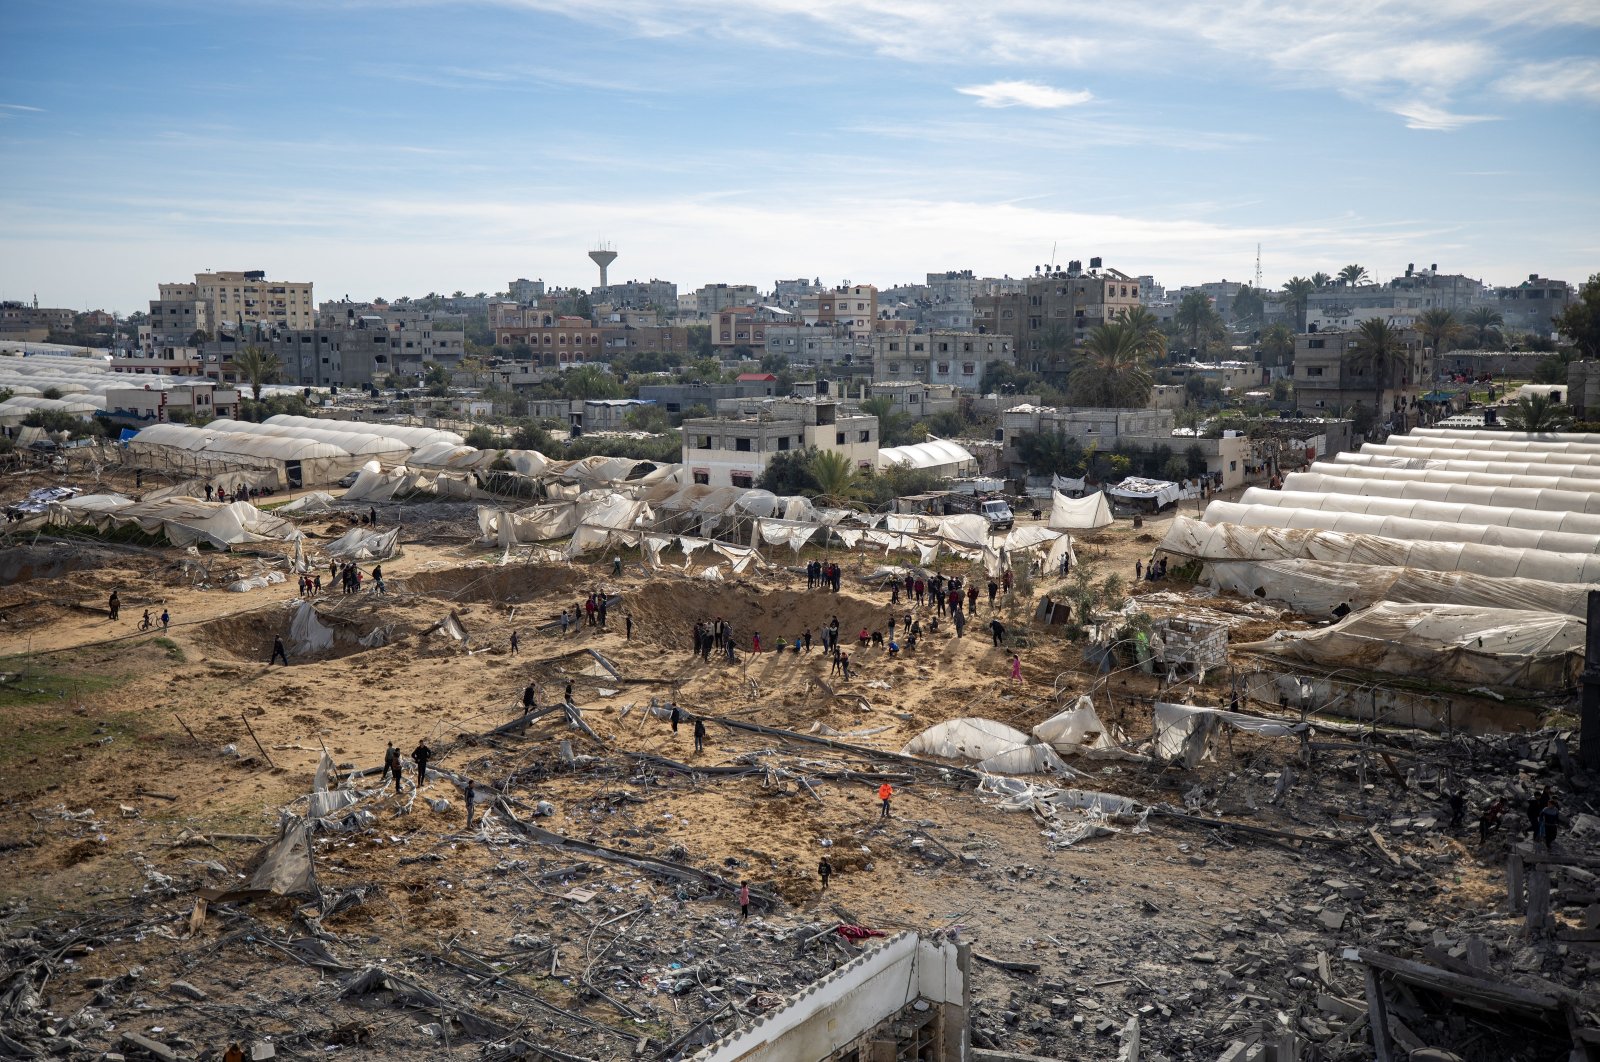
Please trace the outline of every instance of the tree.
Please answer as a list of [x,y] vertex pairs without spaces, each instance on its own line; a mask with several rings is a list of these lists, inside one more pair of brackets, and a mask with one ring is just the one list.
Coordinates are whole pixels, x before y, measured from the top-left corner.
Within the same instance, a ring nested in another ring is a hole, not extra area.
[[1499,328],[1503,323],[1503,315],[1493,307],[1485,306],[1472,308],[1466,315],[1466,325],[1474,329],[1479,347],[1483,348],[1486,344],[1490,330]]
[[1374,414],[1383,417],[1382,392],[1396,368],[1405,368],[1408,363],[1404,343],[1397,330],[1393,328],[1383,318],[1373,318],[1361,322],[1357,330],[1356,346],[1346,356],[1346,364],[1359,373],[1371,372],[1374,391]]
[[1344,267],[1339,271],[1338,279],[1344,283],[1351,286],[1357,285],[1368,278],[1368,272],[1366,268],[1358,264],[1351,264]]
[[1230,312],[1233,323],[1238,324],[1260,319],[1265,311],[1264,299],[1260,291],[1248,285],[1244,285],[1233,299]]
[[1436,357],[1444,353],[1448,348],[1448,344],[1462,331],[1452,311],[1442,308],[1433,308],[1424,312],[1418,320],[1418,329],[1432,348]]
[[481,450],[490,449],[494,443],[494,437],[490,429],[485,425],[480,424],[473,427],[467,434],[464,439],[466,445]]
[[1059,380],[1072,346],[1072,336],[1069,330],[1058,324],[1051,324],[1039,339],[1045,356],[1044,371],[1055,374]]
[[886,396],[877,396],[861,402],[860,407],[862,412],[878,418],[882,446],[899,446],[915,441],[911,431],[912,419],[909,415],[894,410],[892,399]]
[[781,451],[772,456],[757,483],[759,488],[781,496],[807,495],[814,496],[818,491],[817,482],[811,471],[810,462],[817,452],[813,449]]
[[1600,359],[1600,273],[1595,273],[1579,289],[1577,298],[1570,303],[1555,322],[1558,331],[1576,347],[1583,359]]
[[1086,469],[1085,449],[1078,442],[1062,433],[1050,432],[1019,432],[1013,440],[1018,458],[1032,475],[1061,475],[1071,477],[1081,477]]
[[1310,279],[1314,289],[1324,289],[1331,286],[1333,278],[1329,274],[1319,271],[1312,275]]
[[1268,328],[1262,333],[1260,344],[1264,364],[1272,366],[1282,366],[1292,363],[1294,351],[1294,334],[1285,324],[1277,323]]
[[623,389],[619,381],[610,373],[595,365],[584,365],[564,372],[560,378],[563,393],[569,398],[584,400],[622,397]]
[[1125,322],[1114,321],[1096,327],[1086,341],[1082,355],[1074,368],[1069,381],[1073,393],[1083,405],[1100,407],[1143,407],[1148,400],[1153,380],[1144,364],[1147,347],[1144,339]]
[[1146,307],[1139,305],[1123,311],[1120,317],[1121,322],[1139,337],[1147,358],[1153,361],[1164,356],[1166,352],[1166,338],[1158,318]]
[[815,451],[808,460],[808,469],[817,486],[819,495],[837,501],[849,500],[859,492],[860,484],[857,473],[849,457],[839,451]]
[[236,353],[233,358],[233,365],[235,369],[251,387],[253,399],[260,403],[262,386],[277,381],[282,371],[281,363],[276,355],[258,346],[250,345]]
[[1306,330],[1307,309],[1309,296],[1316,286],[1311,279],[1295,276],[1283,284],[1282,288],[1295,312],[1297,331],[1302,332]]
[[1174,316],[1174,320],[1188,336],[1190,350],[1199,351],[1204,345],[1201,340],[1202,334],[1206,340],[1221,330],[1221,321],[1209,298],[1202,292],[1194,291],[1185,295]]
[[1566,406],[1555,403],[1548,395],[1537,393],[1519,398],[1504,410],[1502,415],[1508,425],[1517,430],[1531,432],[1550,432],[1563,430],[1571,426],[1573,419],[1570,409]]

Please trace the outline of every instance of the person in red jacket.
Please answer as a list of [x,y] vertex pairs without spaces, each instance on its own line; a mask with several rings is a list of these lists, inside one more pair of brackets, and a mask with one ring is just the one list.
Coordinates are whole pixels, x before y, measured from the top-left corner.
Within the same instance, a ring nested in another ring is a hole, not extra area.
[[879,786],[878,793],[878,798],[882,804],[881,817],[886,819],[890,817],[891,813],[891,799],[893,794],[893,790],[889,783],[885,782]]

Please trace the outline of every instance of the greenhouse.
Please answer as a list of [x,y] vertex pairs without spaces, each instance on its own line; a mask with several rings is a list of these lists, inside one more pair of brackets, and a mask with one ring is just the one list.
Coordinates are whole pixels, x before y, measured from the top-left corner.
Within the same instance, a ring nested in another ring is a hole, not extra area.
[[126,442],[127,451],[137,464],[189,476],[209,477],[243,468],[269,472],[277,487],[319,486],[334,483],[349,473],[359,470],[368,459],[350,453],[333,444],[314,440],[220,431],[175,424],[155,424],[143,429]]

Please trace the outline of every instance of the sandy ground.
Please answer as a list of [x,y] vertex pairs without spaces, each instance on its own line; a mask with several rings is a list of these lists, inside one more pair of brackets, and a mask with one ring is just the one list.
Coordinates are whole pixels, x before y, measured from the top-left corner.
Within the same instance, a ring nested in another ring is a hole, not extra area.
[[[803,575],[782,569],[715,584],[676,571],[611,573],[609,564],[503,565],[470,543],[412,544],[385,566],[388,596],[323,594],[315,606],[340,637],[330,654],[268,666],[273,634],[285,633],[300,599],[290,582],[242,594],[216,588],[225,569],[249,571],[250,559],[185,557],[173,550],[74,549],[0,592],[0,670],[6,673],[0,735],[0,848],[10,872],[0,887],[9,924],[94,922],[135,904],[144,929],[121,923],[52,982],[47,1001],[57,1015],[72,1012],[135,964],[161,1005],[120,1019],[200,1046],[226,1037],[315,1031],[306,1052],[353,1037],[398,1058],[477,1055],[474,1044],[443,1045],[403,1011],[342,1013],[328,993],[329,979],[243,935],[290,938],[304,922],[293,906],[245,905],[188,935],[172,927],[192,910],[194,888],[232,881],[259,843],[216,836],[272,836],[284,806],[301,808],[324,749],[344,771],[378,767],[388,741],[408,752],[421,739],[438,751],[436,765],[499,790],[525,808],[548,800],[547,830],[748,880],[782,901],[754,927],[736,926],[730,899],[530,844],[493,823],[480,834],[463,830],[460,788],[439,776],[421,794],[450,800],[442,812],[419,800],[374,799],[375,827],[318,840],[318,873],[325,892],[377,885],[384,900],[358,904],[322,923],[346,965],[384,961],[438,974],[453,948],[503,952],[519,934],[553,941],[558,963],[584,965],[603,911],[564,897],[574,880],[603,891],[596,904],[621,915],[647,902],[657,925],[637,952],[595,969],[635,992],[641,965],[707,952],[748,975],[745,988],[780,995],[793,985],[783,935],[846,914],[878,929],[956,930],[986,954],[1045,965],[1037,979],[976,967],[991,1041],[1065,1057],[1116,1057],[1101,1025],[1148,1005],[1168,1058],[1216,1058],[1228,1041],[1216,1028],[1231,1008],[1245,1028],[1272,1007],[1238,999],[1251,954],[1270,938],[1279,965],[1336,946],[1336,933],[1260,912],[1296,909],[1332,875],[1374,872],[1332,849],[1254,842],[1166,822],[1061,849],[1034,815],[1001,811],[961,782],[918,773],[897,786],[893,820],[879,820],[873,779],[796,785],[792,772],[883,766],[714,725],[706,752],[642,709],[654,698],[700,713],[804,732],[821,723],[861,745],[895,751],[924,727],[959,715],[993,717],[1025,730],[1092,689],[1103,714],[1135,733],[1146,726],[1154,682],[1134,671],[1105,679],[1083,668],[1079,649],[1053,632],[1029,632],[1021,684],[1010,681],[1009,650],[990,646],[986,599],[963,640],[944,631],[898,659],[852,647],[854,677],[842,683],[821,654],[742,654],[735,665],[689,656],[694,620],[727,618],[742,642],[758,631],[766,645],[837,616],[842,630],[885,629],[889,597],[860,583],[871,560],[848,557],[843,594],[807,592]],[[1364,794],[1344,767],[1308,777],[1277,807],[1265,801],[1293,745],[1241,737],[1220,760],[1192,772],[1088,762],[1083,786],[1176,805],[1198,785],[1221,812],[1289,830],[1345,830],[1343,814],[1374,823],[1427,798],[1377,778]],[[542,960],[519,987],[563,1008],[539,1034],[588,1058],[632,1057],[621,1033],[584,1037],[571,1013],[651,1039],[649,1058],[714,1010],[714,999],[652,994],[637,1018],[573,986],[567,965],[545,974]],[[1491,906],[1499,863],[1436,835],[1411,844],[1451,869],[1393,899],[1444,925],[1462,905]],[[601,746],[549,716],[515,740],[480,737],[513,717],[529,682],[551,703],[568,681]],[[1079,556],[1102,570],[1130,571],[1164,533],[1163,518],[1084,537]],[[560,633],[555,617],[594,588],[622,597],[606,628]],[[784,770],[725,777],[651,767],[637,753],[707,767],[766,765]],[[212,1001],[183,1007],[156,989],[184,976]],[[1211,602],[1252,628],[1282,626],[1247,603]],[[136,630],[143,608],[169,609],[172,628],[156,635]],[[466,644],[423,631],[453,612],[470,634]],[[1015,598],[998,605],[1012,629],[1025,631],[1031,603]],[[116,1029],[84,1028],[85,1050],[115,1044]],[[839,872],[823,897],[814,868],[826,852]],[[354,640],[382,626],[387,643],[367,650]],[[112,587],[123,597],[120,622],[103,612]],[[602,652],[625,681],[598,669],[585,649]],[[328,537],[338,528],[315,518],[304,529]],[[583,760],[572,766],[559,753],[565,739]],[[538,875],[578,864],[570,879]]]

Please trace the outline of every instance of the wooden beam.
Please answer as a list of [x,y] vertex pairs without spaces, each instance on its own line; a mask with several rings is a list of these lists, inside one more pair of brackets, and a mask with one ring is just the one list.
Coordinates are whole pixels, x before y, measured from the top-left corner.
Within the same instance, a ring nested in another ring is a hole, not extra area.
[[1415,984],[1448,994],[1477,997],[1482,1000],[1528,1010],[1551,1010],[1559,1008],[1572,993],[1567,989],[1545,982],[1544,992],[1505,983],[1466,976],[1371,949],[1358,949],[1358,958],[1370,967],[1378,968]]
[[1377,969],[1369,963],[1364,967],[1365,989],[1375,1062],[1396,1062],[1391,1046],[1388,1029],[1387,1003],[1377,976]]

